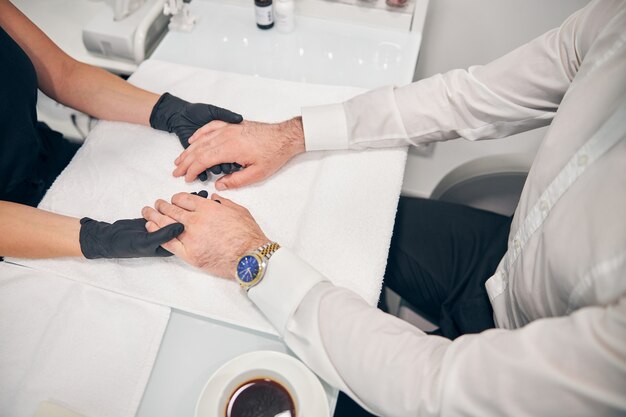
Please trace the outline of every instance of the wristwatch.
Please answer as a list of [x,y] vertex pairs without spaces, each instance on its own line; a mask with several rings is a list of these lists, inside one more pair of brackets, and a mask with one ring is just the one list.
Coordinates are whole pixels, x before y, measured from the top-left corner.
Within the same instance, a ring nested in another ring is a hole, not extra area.
[[280,248],[279,244],[275,242],[269,242],[254,251],[246,254],[239,258],[237,265],[236,275],[236,279],[240,286],[247,291],[252,287],[258,284],[262,279],[265,273],[268,261],[274,252]]

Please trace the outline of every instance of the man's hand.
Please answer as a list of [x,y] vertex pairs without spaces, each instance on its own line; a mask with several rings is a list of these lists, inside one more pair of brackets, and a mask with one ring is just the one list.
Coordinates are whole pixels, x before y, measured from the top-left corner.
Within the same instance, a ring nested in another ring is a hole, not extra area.
[[190,145],[175,161],[177,167],[174,171],[174,176],[185,176],[186,182],[191,182],[201,173],[210,167],[227,162],[236,162],[244,168],[221,178],[215,183],[216,190],[234,189],[260,181],[268,177],[278,170],[290,159],[294,156],[305,151],[303,128],[301,118],[295,118],[281,123],[273,124],[245,121],[237,125],[214,121],[196,131],[189,140]]
[[[180,142],[185,150],[189,145],[189,139],[194,133],[199,128],[214,120],[218,120],[230,123],[239,123],[243,120],[242,116],[229,110],[208,104],[200,103],[190,103],[168,93],[162,95],[154,106],[150,116],[150,126],[156,129],[174,133],[178,136]],[[213,174],[230,173],[238,168],[230,163],[225,163],[220,165],[210,167]],[[198,175],[203,182],[208,179],[208,173],[204,172]]]
[[213,275],[229,278],[235,278],[237,261],[239,257],[261,246],[269,241],[255,221],[247,209],[213,193],[209,201],[201,195],[194,195],[186,193],[178,193],[172,197],[171,204],[163,200],[156,200],[155,208],[144,207],[142,214],[147,221],[146,227],[151,233],[174,222],[182,223],[186,229],[178,238],[164,245],[164,248],[191,264]]

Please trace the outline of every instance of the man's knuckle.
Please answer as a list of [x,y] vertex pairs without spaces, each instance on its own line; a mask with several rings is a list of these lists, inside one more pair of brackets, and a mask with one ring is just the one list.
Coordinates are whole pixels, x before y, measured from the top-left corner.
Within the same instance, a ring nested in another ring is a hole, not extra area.
[[183,203],[188,199],[189,195],[189,194],[180,192],[182,193],[180,193],[175,194],[172,198],[172,203],[174,204],[178,204]]
[[211,160],[212,153],[209,151],[207,151],[199,155],[199,157],[197,158],[200,163],[205,164],[209,163],[210,158]]

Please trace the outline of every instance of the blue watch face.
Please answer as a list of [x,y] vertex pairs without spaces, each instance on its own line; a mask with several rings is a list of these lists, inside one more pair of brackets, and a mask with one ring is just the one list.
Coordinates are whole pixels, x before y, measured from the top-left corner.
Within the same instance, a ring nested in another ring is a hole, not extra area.
[[241,258],[237,266],[237,274],[240,280],[247,283],[250,282],[256,278],[259,272],[259,263],[255,256],[247,255]]

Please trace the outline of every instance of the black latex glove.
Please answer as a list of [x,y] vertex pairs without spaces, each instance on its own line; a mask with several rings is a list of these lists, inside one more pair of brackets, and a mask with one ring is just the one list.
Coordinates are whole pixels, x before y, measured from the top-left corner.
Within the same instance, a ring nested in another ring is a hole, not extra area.
[[[208,192],[204,190],[202,190],[198,192],[191,192],[190,194],[198,196],[206,199],[207,197],[208,199]],[[218,199],[214,199],[216,200],[211,200],[219,204],[222,204],[220,200]]]
[[210,170],[212,174],[218,175],[222,173],[227,174],[237,171],[242,167],[241,165],[235,162],[236,163],[224,163],[217,165],[214,166],[208,169]]
[[101,222],[85,217],[80,220],[81,227],[79,237],[82,254],[88,259],[111,258],[163,257],[172,256],[170,252],[164,249],[160,245],[169,241],[181,234],[184,230],[184,226],[179,223],[170,224],[153,233],[149,233],[145,228],[146,220],[142,218],[117,221],[113,223]]
[[206,190],[202,190],[198,192],[194,192],[190,193],[190,194],[199,196],[206,199],[207,197],[208,199],[208,192]]
[[[220,120],[228,123],[237,124],[243,120],[242,116],[229,110],[208,104],[198,103],[190,103],[168,93],[164,93],[159,99],[152,110],[150,117],[150,124],[153,128],[176,134],[185,150],[189,145],[189,139],[197,129],[214,120]],[[225,163],[209,168],[209,170],[215,174],[234,172],[242,166],[237,164]],[[206,181],[208,177],[208,172],[203,172],[197,176],[203,181]],[[233,165],[237,165],[237,169],[233,169]]]

